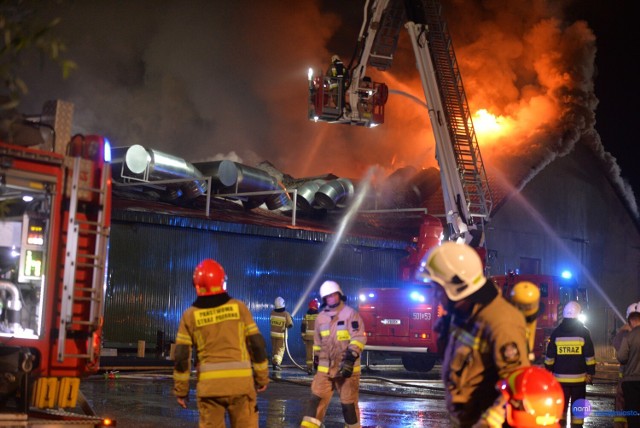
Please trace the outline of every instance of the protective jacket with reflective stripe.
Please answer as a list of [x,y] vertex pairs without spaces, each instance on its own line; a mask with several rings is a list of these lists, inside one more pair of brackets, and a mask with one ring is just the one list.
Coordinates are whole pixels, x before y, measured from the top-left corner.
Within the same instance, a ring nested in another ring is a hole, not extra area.
[[284,338],[286,329],[293,327],[293,321],[291,315],[286,310],[282,309],[273,309],[270,315],[270,336],[273,338]]
[[[318,371],[326,373],[331,377],[336,377],[347,350],[355,352],[358,357],[363,350],[366,343],[365,329],[362,318],[356,310],[355,310],[341,302],[335,309],[327,307],[319,313],[315,323],[314,350],[319,360]],[[360,373],[360,358],[356,358],[353,373]]]
[[[263,361],[255,361],[254,352],[250,352],[251,346],[257,343],[264,348],[264,340],[250,312],[244,303],[234,298],[219,306],[202,308],[191,306],[183,313],[176,338],[176,345],[195,346],[197,351],[198,377],[196,392],[198,397],[223,397],[237,395],[255,395],[255,385],[268,385],[268,362],[266,358],[266,348],[262,353]],[[191,369],[190,359],[182,364],[189,369],[185,371],[174,370],[174,391],[177,396],[187,396],[189,391],[189,377]]]
[[484,291],[494,297],[486,303],[476,303],[470,315],[464,318],[454,315],[444,356],[442,375],[446,391],[447,407],[453,419],[462,426],[470,426],[478,420],[486,409],[490,408],[499,394],[495,387],[497,381],[516,368],[529,366],[525,321],[521,312],[494,291],[495,287],[491,282]]
[[301,324],[301,334],[303,339],[306,340],[313,341],[315,332],[315,323],[318,316],[318,311],[314,309],[309,309],[306,314],[305,314]]
[[594,348],[589,330],[577,319],[569,318],[565,318],[551,334],[548,345],[544,362],[545,368],[553,373],[556,378],[560,383],[569,384],[582,383],[586,382],[586,374],[595,375],[596,362]]

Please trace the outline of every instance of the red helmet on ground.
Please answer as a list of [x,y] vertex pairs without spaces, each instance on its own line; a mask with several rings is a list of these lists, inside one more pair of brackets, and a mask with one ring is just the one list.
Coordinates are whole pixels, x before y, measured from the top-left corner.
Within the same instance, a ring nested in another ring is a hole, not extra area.
[[310,300],[308,304],[308,307],[309,309],[318,310],[319,305],[318,300],[314,298],[315,299]]
[[534,366],[519,368],[510,373],[507,378],[499,381],[496,386],[506,400],[506,420],[509,426],[519,428],[544,427],[560,427],[558,421],[562,418],[564,409],[564,397],[562,388],[559,383],[551,373],[543,368]]
[[221,294],[226,292],[226,288],[227,278],[223,268],[219,263],[211,259],[204,259],[195,269],[193,275],[193,282],[198,296],[205,296]]

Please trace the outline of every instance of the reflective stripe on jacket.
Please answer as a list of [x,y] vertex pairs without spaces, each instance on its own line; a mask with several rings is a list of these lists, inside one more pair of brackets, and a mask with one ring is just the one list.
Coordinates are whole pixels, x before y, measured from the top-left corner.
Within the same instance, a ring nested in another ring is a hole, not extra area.
[[545,368],[552,372],[558,381],[565,384],[585,383],[587,374],[594,375],[596,363],[594,348],[589,330],[577,319],[573,319],[565,318],[552,333],[550,337],[544,362]]
[[301,333],[304,340],[313,341],[314,337],[315,329],[315,323],[319,313],[315,310],[309,310],[304,316],[301,325]]
[[291,315],[286,311],[281,311],[273,310],[270,315],[270,336],[277,338],[284,338],[286,329],[291,327],[293,325],[293,321]]
[[[344,358],[347,349],[354,352],[359,356],[363,350],[366,343],[366,339],[363,321],[358,312],[341,302],[339,306],[333,309],[328,307],[318,314],[315,323],[314,348],[319,360],[318,371],[326,373],[331,377],[337,377],[340,365]],[[354,373],[360,373],[360,357],[354,364]]]
[[509,372],[520,367],[529,366],[525,321],[521,312],[499,295],[485,304],[476,303],[471,315],[466,319],[453,318],[448,343],[445,351],[442,375],[446,391],[447,410],[463,426],[470,426],[480,418],[484,411],[490,408],[499,394],[494,386],[498,380],[506,377]]
[[[235,395],[255,395],[255,384],[264,385],[268,384],[268,361],[252,361],[252,356],[248,349],[247,341],[252,335],[261,335],[245,303],[231,298],[227,303],[216,307],[204,308],[190,307],[183,313],[176,338],[176,345],[183,345],[190,348],[196,346],[198,366],[198,380],[195,394],[200,397],[219,397]],[[191,370],[190,358],[184,363],[188,370],[179,372],[174,368],[174,390],[177,396],[187,396],[189,391],[189,378]]]

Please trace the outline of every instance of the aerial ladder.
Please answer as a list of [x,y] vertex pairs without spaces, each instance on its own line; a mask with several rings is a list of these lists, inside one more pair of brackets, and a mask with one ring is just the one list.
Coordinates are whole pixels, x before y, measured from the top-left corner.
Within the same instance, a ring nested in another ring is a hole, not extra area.
[[365,74],[368,65],[383,71],[391,67],[402,26],[407,30],[414,53],[436,142],[436,156],[440,169],[448,239],[462,240],[483,251],[482,229],[492,210],[492,198],[467,100],[448,29],[438,0],[366,0],[365,15],[358,39],[357,64],[349,69],[349,75],[341,77],[309,75],[310,106],[309,115],[310,120],[372,127],[384,123],[384,105],[389,91],[384,83],[374,82]]

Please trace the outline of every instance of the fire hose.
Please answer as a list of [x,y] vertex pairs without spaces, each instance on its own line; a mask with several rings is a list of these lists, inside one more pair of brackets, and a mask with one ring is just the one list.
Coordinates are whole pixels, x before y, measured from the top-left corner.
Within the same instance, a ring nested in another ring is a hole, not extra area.
[[305,372],[307,371],[306,367],[303,367],[296,362],[291,355],[288,345],[288,334],[286,328],[284,333],[285,335],[284,340],[285,344],[285,348],[287,355],[296,367]]

